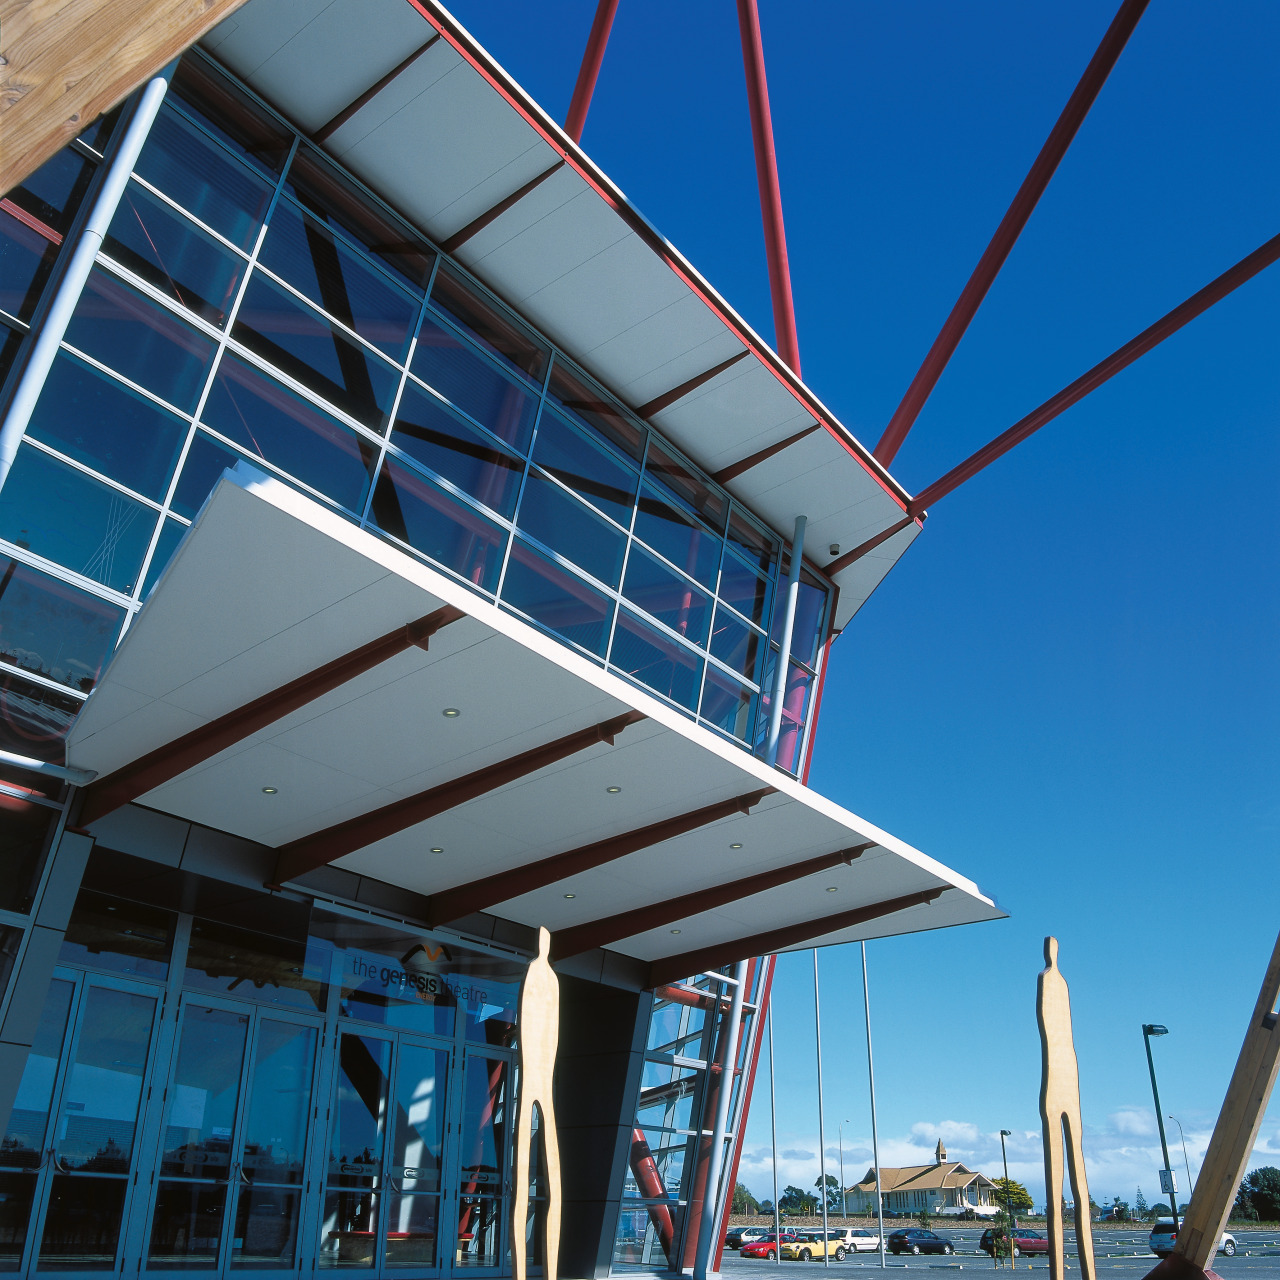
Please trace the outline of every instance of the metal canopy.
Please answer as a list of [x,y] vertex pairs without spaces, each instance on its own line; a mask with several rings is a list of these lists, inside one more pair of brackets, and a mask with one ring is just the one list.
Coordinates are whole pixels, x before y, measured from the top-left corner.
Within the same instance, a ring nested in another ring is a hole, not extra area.
[[[462,788],[462,800],[337,858],[336,865],[430,896],[449,919],[450,890],[467,897],[484,878],[510,874],[514,896],[486,895],[494,914],[525,924],[570,929],[675,899],[687,903],[687,913],[607,945],[649,963],[941,888],[937,900],[826,933],[804,932],[804,945],[825,944],[998,918],[1004,914],[973,883],[775,770],[666,705],[310,499],[242,464],[221,480],[128,632],[70,732],[69,759],[111,785],[111,774],[177,740],[198,741],[202,726],[227,724],[236,711],[424,617],[449,618],[422,643],[390,647],[385,662],[358,665],[346,682],[318,681],[314,700],[282,703],[285,713],[226,747],[216,734],[208,756],[138,797],[139,803],[279,849],[487,770],[495,785]],[[503,782],[506,765],[571,735],[584,735],[586,745]],[[845,855],[835,866],[795,866],[837,851]],[[794,866],[800,878],[763,881],[762,875]],[[602,860],[598,846],[613,839],[619,855]],[[727,902],[722,885],[748,880]],[[589,848],[590,856],[547,862]]]
[[[663,403],[672,391],[727,365],[673,402],[650,412],[653,423],[711,475],[819,423],[824,428],[736,476],[726,487],[778,531],[790,531],[797,514],[806,514],[815,563],[824,565],[830,544],[846,552],[901,520],[909,496],[680,254],[634,209],[623,194],[441,7],[423,0],[332,0],[305,5],[252,0],[204,39],[202,45],[306,133],[322,135],[324,148],[439,245],[466,234],[455,256],[633,408]],[[844,626],[920,531],[914,523],[865,557],[840,569],[836,626]]]

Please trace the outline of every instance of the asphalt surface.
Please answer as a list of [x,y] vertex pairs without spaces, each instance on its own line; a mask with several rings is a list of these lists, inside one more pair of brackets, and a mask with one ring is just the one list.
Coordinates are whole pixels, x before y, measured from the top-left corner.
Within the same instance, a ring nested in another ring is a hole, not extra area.
[[[1013,1280],[1007,1261],[996,1267],[988,1256],[976,1248],[983,1231],[979,1229],[945,1229],[935,1232],[952,1241],[956,1252],[952,1255],[886,1255],[887,1270],[984,1271]],[[1234,1258],[1218,1253],[1212,1268],[1225,1280],[1280,1280],[1280,1234],[1272,1232],[1233,1232],[1239,1252]],[[1147,1246],[1149,1229],[1131,1233],[1107,1230],[1094,1233],[1095,1259],[1100,1276],[1119,1271],[1125,1274],[1115,1280],[1140,1280],[1159,1262]],[[720,1274],[746,1280],[747,1273],[755,1273],[762,1280],[769,1280],[768,1272],[796,1269],[805,1264],[744,1258],[725,1250]],[[868,1270],[881,1270],[878,1252],[848,1256],[843,1264],[831,1259],[826,1269],[833,1274],[857,1275],[860,1280],[872,1280]],[[1042,1256],[1018,1258],[1016,1271],[1048,1272],[1048,1260]],[[1079,1270],[1075,1255],[1075,1232],[1066,1232],[1068,1271]],[[823,1264],[819,1261],[806,1264],[809,1269]]]

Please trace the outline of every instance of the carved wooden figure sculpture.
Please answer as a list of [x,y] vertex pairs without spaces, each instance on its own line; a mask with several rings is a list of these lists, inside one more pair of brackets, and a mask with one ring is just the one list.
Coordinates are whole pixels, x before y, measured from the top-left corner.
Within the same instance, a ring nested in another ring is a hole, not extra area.
[[1081,1146],[1082,1127],[1080,1113],[1078,1066],[1074,1048],[1068,987],[1057,966],[1058,941],[1053,936],[1044,939],[1045,969],[1039,974],[1037,988],[1037,1013],[1042,1045],[1042,1085],[1040,1098],[1046,1182],[1046,1212],[1051,1280],[1061,1280],[1064,1275],[1064,1244],[1062,1202],[1065,1147],[1074,1199],[1077,1246],[1082,1280],[1093,1280],[1095,1272],[1086,1172]]
[[544,1264],[544,1280],[558,1280],[558,1248],[560,1233],[560,1167],[553,1097],[553,1076],[558,1040],[559,1012],[559,982],[549,963],[550,933],[543,927],[538,932],[538,954],[528,968],[521,987],[517,1025],[520,1080],[514,1144],[515,1182],[512,1209],[513,1280],[526,1280],[529,1179],[533,1108],[538,1106],[546,1197]]

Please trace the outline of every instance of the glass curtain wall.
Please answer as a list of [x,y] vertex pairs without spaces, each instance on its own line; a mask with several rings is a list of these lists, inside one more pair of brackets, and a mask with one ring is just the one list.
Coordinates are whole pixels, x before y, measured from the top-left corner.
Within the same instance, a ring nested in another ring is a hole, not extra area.
[[[244,458],[447,572],[479,593],[743,746],[761,753],[778,655],[785,551],[774,534],[359,185],[197,52],[184,60],[138,162],[0,498],[0,549],[13,557],[0,589],[0,674],[28,700],[22,715],[44,727],[48,754],[223,470]],[[780,766],[798,773],[830,591],[806,568],[786,688]],[[11,288],[0,299],[16,325],[28,304]],[[63,153],[60,165],[84,164],[80,149]]]

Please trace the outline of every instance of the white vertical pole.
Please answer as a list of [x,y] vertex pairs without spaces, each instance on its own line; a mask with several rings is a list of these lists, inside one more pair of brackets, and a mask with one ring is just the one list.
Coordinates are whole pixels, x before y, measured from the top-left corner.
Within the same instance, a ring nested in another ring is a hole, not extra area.
[[867,1041],[871,1114],[878,1228],[880,1240],[879,1250],[881,1267],[886,1267],[886,1243],[884,1231],[883,1204],[880,1167],[878,1151],[878,1139],[869,1001],[869,989],[867,973],[865,942],[861,942],[861,949]]
[[775,766],[778,752],[783,705],[786,689],[798,598],[799,582],[807,520],[805,515],[796,516],[790,560],[783,628],[779,643],[778,664],[771,696],[771,704],[765,755],[766,763]]
[[822,1241],[824,1266],[830,1267],[830,1257],[827,1251],[828,1239],[828,1203],[825,1164],[825,1141],[823,1099],[823,1084],[818,961],[817,948],[813,948],[815,1022],[819,1132],[820,1186],[823,1230]]
[[113,152],[93,207],[77,241],[48,310],[44,316],[0,429],[0,487],[4,485],[28,424],[107,231],[122,198],[131,173],[161,105],[173,71],[172,65],[145,86],[119,146]]
[[776,1125],[776,1098],[774,1066],[772,1002],[772,990],[770,994],[768,1020],[770,1088],[773,1190],[775,1261],[781,1267],[780,1244],[780,1214],[778,1194],[777,1132]]

